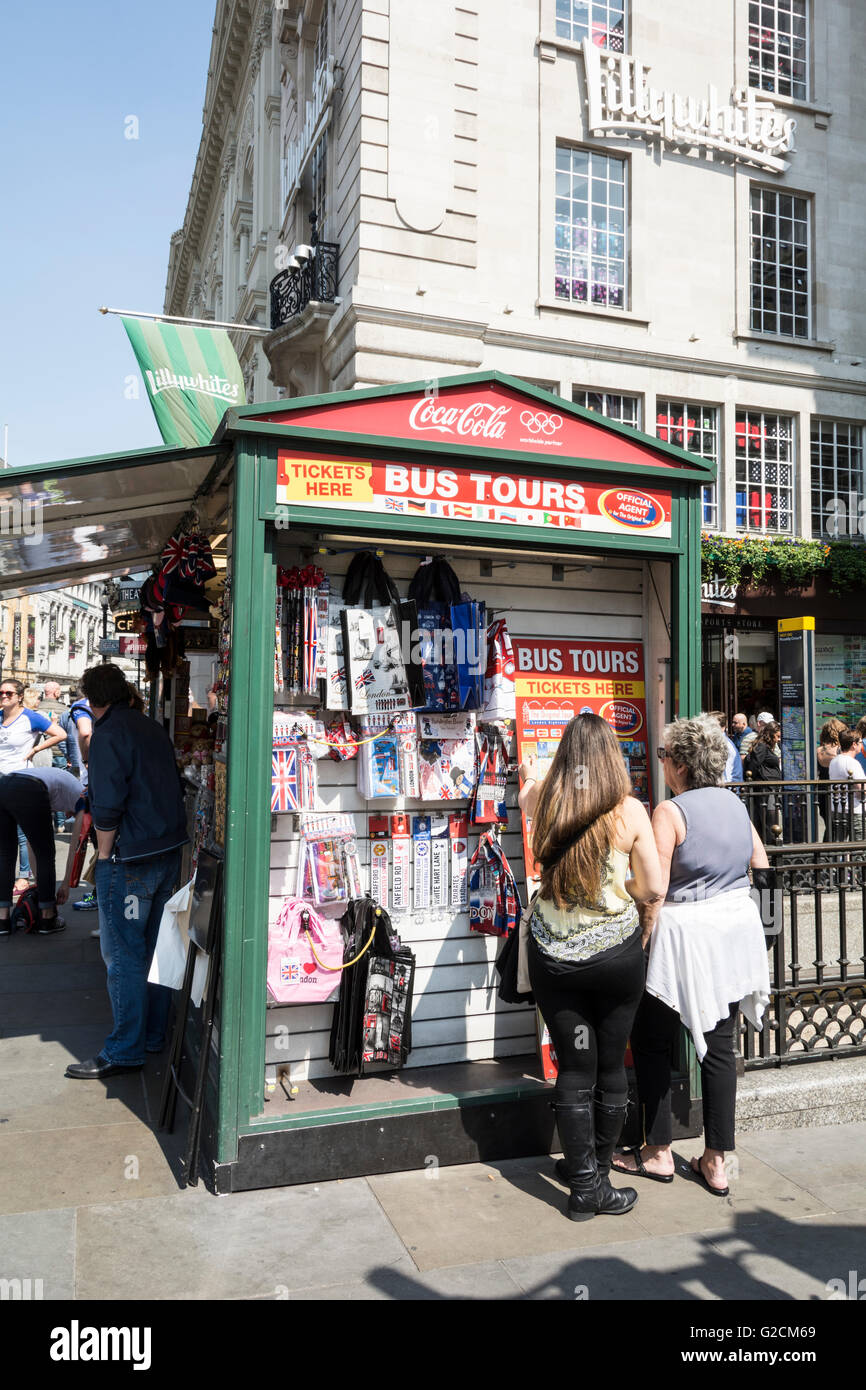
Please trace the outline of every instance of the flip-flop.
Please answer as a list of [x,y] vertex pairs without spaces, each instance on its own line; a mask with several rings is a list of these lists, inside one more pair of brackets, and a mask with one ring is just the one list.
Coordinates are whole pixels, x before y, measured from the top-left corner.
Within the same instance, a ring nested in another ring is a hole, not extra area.
[[622,1152],[633,1157],[637,1166],[635,1170],[622,1167],[611,1161],[612,1170],[630,1177],[638,1176],[661,1183],[671,1183],[674,1179],[674,1174],[658,1174],[650,1172],[644,1165],[641,1155],[641,1145],[635,1147],[623,1149]]
[[[701,1166],[700,1157],[696,1160],[693,1158],[690,1162],[690,1167],[692,1172],[695,1176],[699,1177],[706,1189],[714,1196],[721,1197],[725,1197],[729,1195],[729,1186],[722,1189],[714,1187],[710,1184],[705,1175]],[[696,1161],[698,1165],[696,1169],[694,1165]]]

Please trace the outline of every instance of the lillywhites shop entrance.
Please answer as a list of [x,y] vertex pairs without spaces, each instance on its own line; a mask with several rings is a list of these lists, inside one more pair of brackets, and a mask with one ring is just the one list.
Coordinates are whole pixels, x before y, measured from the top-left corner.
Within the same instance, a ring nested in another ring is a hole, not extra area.
[[[500,1002],[494,961],[527,896],[525,827],[517,807],[517,763],[531,751],[547,769],[568,720],[587,708],[607,719],[618,735],[636,794],[650,807],[663,792],[654,753],[664,721],[699,705],[699,496],[710,474],[705,462],[495,372],[231,411],[222,432],[234,441],[235,485],[224,969],[218,1119],[211,1137],[219,1187],[223,1191],[418,1167],[433,1153],[441,1164],[539,1153],[554,1141],[548,1089],[555,1068],[534,1008]],[[700,1115],[693,1070],[684,1047],[675,1102],[681,1133],[693,1132]]]

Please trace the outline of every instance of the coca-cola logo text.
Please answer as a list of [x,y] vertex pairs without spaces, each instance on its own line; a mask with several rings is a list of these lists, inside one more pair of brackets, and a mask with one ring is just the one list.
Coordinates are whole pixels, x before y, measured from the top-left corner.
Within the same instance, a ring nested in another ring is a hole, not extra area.
[[490,439],[501,439],[505,436],[506,418],[510,413],[510,407],[479,402],[474,402],[464,407],[438,404],[435,397],[426,397],[416,402],[409,415],[410,427],[419,432],[435,431],[443,434]]

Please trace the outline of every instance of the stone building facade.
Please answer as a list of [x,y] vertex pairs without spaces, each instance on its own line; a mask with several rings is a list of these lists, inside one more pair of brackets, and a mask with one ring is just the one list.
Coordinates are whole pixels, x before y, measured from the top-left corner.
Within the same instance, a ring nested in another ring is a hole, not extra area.
[[[19,679],[31,687],[46,680],[57,680],[65,687],[73,687],[88,666],[99,660],[98,645],[102,632],[101,584],[85,583],[65,589],[45,592],[0,602],[0,671],[7,677]],[[113,636],[113,621],[109,617],[109,633]]]
[[704,525],[734,535],[861,535],[866,307],[858,290],[866,269],[866,186],[860,176],[866,97],[856,69],[866,36],[866,8],[858,1],[726,0],[694,7],[677,0],[473,0],[431,5],[424,0],[308,0],[280,5],[218,0],[202,139],[183,229],[172,239],[165,311],[258,324],[270,334],[234,333],[251,400],[346,389],[484,368],[500,369],[716,459],[721,481],[705,495]]

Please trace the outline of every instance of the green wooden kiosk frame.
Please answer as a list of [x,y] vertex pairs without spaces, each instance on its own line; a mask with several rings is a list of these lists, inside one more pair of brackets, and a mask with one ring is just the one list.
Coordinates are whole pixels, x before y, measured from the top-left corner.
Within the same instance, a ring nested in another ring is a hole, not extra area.
[[[341,1110],[267,1117],[265,1101],[266,982],[273,693],[273,635],[278,537],[334,531],[363,547],[370,539],[427,541],[431,549],[464,546],[557,554],[585,552],[667,562],[671,566],[670,683],[669,714],[693,715],[700,705],[700,568],[701,488],[716,481],[716,465],[500,372],[488,371],[231,409],[207,448],[157,448],[0,473],[0,504],[42,497],[47,538],[34,559],[6,543],[0,592],[23,594],[114,573],[155,560],[181,509],[231,479],[231,587],[232,621],[224,892],[224,943],[219,1014],[219,1057],[214,1057],[202,1140],[219,1190],[228,1191],[423,1165],[425,1153],[435,1152],[449,1162],[541,1152],[539,1115],[550,1128],[550,1111],[536,1084],[533,1093],[419,1096],[373,1105],[356,1102]],[[514,524],[491,526],[453,517],[338,509],[322,500],[298,509],[277,504],[278,453],[284,449],[339,459],[498,469],[501,474],[670,492],[670,537],[625,530],[615,534]],[[595,443],[593,456],[552,456],[551,448],[506,447],[433,433],[358,431],[357,410],[365,405],[388,412],[402,398],[466,399],[467,392],[555,416],[566,433],[577,422]],[[449,1150],[447,1129],[471,1105],[491,1118],[488,1131],[463,1123],[461,1144]],[[75,529],[89,521],[105,540],[103,558],[88,559],[77,542]],[[694,1054],[684,1037],[682,1063],[692,1101],[701,1094]]]
[[[700,566],[701,488],[715,481],[716,465],[618,423],[612,422],[500,372],[481,372],[229,410],[214,442],[231,438],[234,447],[233,616],[228,783],[224,972],[222,989],[220,1086],[213,1156],[226,1188],[280,1182],[286,1141],[312,1135],[318,1126],[309,1115],[269,1120],[264,1105],[266,999],[267,893],[270,847],[270,761],[273,696],[273,631],[261,616],[273,612],[276,590],[275,534],[290,535],[292,527],[356,535],[360,548],[367,537],[428,539],[432,548],[479,542],[475,523],[447,518],[338,510],[323,504],[296,510],[277,505],[277,455],[282,448],[355,460],[373,458],[428,465],[460,459],[531,476],[618,480],[632,487],[662,486],[672,492],[671,538],[627,534],[597,535],[582,531],[557,531],[554,542],[536,527],[510,525],[484,545],[624,554],[641,559],[663,559],[671,564],[671,648],[673,713],[694,714],[700,706]],[[467,386],[517,392],[562,417],[582,419],[643,446],[648,458],[643,466],[613,462],[605,458],[567,458],[429,439],[351,432],[339,428],[339,405],[455,391]],[[292,416],[323,406],[335,415],[333,430],[293,423]],[[423,1103],[403,1100],[368,1112],[380,1129],[388,1114],[423,1111]],[[694,1057],[684,1038],[683,1058],[693,1098],[701,1093]],[[285,1181],[303,1181],[326,1172],[302,1162]],[[341,1118],[357,1126],[364,1109],[354,1105]]]

